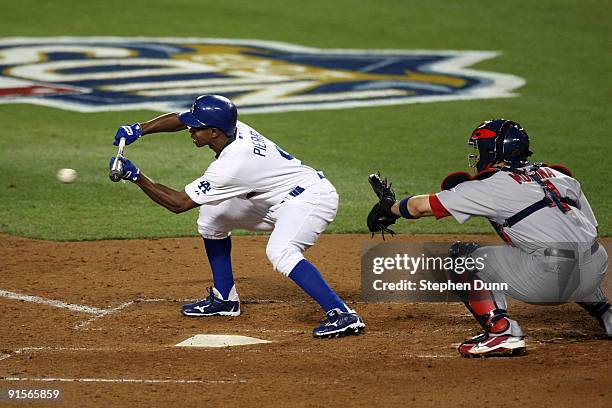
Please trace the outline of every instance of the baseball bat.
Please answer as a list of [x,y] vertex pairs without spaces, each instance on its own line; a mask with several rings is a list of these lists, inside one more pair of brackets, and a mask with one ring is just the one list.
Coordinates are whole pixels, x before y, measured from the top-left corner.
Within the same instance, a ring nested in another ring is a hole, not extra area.
[[112,167],[109,173],[109,178],[114,182],[118,182],[121,178],[123,168],[123,163],[119,159],[119,157],[122,157],[126,139],[124,137],[120,138],[120,139],[116,157]]

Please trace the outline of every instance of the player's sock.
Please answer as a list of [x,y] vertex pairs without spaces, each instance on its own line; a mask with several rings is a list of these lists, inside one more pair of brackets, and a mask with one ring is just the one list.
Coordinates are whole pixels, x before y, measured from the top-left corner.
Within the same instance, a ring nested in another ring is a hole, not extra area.
[[296,284],[317,302],[327,312],[333,309],[337,308],[344,312],[348,312],[349,308],[345,304],[331,288],[324,279],[317,268],[304,258],[294,267],[289,276]]
[[218,240],[208,239],[204,238],[204,242],[207,255],[211,268],[213,276],[214,286],[224,298],[222,299],[228,299],[230,292],[234,286],[234,281],[232,269],[231,252],[231,236],[226,237],[228,238]]

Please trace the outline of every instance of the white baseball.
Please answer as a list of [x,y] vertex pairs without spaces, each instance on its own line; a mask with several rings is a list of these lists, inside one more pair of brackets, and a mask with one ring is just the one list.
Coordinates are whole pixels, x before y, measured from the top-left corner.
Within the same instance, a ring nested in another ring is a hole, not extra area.
[[73,169],[67,168],[63,168],[59,170],[58,170],[56,174],[57,179],[61,182],[67,184],[72,183],[76,180],[77,176],[77,172]]

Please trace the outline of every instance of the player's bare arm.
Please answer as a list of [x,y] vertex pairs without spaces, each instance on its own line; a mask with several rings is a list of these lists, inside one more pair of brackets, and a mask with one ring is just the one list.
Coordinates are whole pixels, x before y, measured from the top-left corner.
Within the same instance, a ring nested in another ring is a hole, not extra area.
[[135,182],[153,201],[165,208],[174,213],[181,213],[199,206],[183,191],[178,191],[159,183],[153,181],[143,174],[141,174]]
[[[407,207],[410,214],[414,218],[419,218],[434,215],[430,204],[429,195],[417,195],[410,197],[407,201]],[[397,216],[401,216],[400,206],[400,202],[398,200],[391,208],[391,212]]]
[[172,212],[179,213],[187,211],[198,206],[187,194],[185,191],[178,191],[159,183],[153,181],[143,174],[137,166],[132,161],[121,155],[111,158],[109,165],[110,169],[114,168],[115,161],[120,161],[119,171],[121,172],[121,179],[130,181],[139,186],[153,201]]
[[142,130],[142,135],[148,134],[166,132],[174,132],[187,129],[187,127],[180,121],[176,112],[172,112],[157,117],[145,122],[140,123]]
[[121,139],[125,139],[125,145],[129,145],[137,140],[144,135],[148,134],[166,132],[174,132],[186,129],[188,128],[179,120],[178,113],[174,112],[167,113],[142,123],[136,123],[129,125],[123,125],[119,127],[116,133],[113,145],[119,146]]

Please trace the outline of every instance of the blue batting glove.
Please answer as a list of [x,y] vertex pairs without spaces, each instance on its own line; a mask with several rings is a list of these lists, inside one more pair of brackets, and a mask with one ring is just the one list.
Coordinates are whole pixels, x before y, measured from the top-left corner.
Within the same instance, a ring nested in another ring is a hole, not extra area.
[[[127,158],[120,156],[119,159],[123,164],[121,178],[125,180],[130,180],[128,181],[136,182],[139,178],[141,174],[139,168]],[[116,159],[116,157],[111,157],[109,164],[109,170],[112,169]]]
[[119,145],[120,138],[124,137],[126,140],[126,145],[131,144],[139,138],[143,136],[143,132],[142,128],[139,123],[136,123],[131,125],[126,125],[119,127],[115,136],[114,143],[115,147]]

